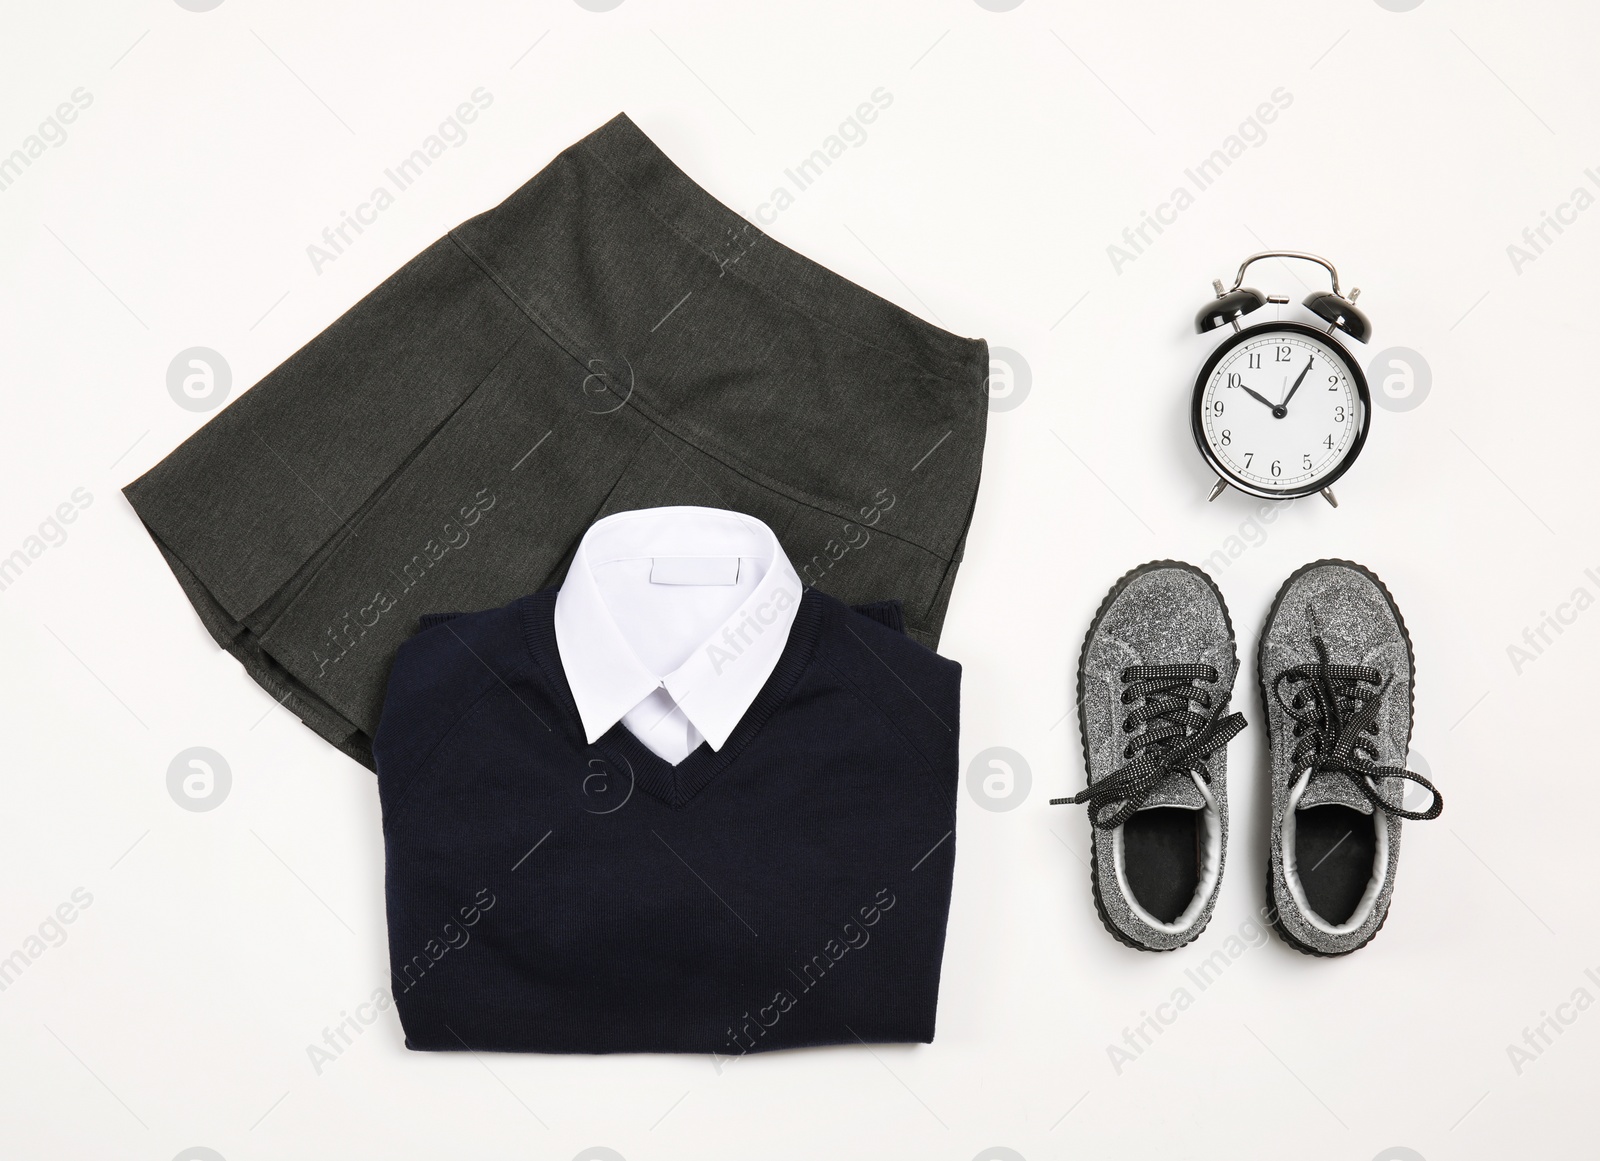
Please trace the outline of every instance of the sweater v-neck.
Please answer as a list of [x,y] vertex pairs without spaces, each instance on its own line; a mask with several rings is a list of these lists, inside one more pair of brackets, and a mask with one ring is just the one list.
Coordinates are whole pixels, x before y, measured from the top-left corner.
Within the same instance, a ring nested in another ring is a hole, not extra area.
[[[824,613],[824,600],[815,589],[806,588],[779,660],[762,688],[720,750],[713,750],[705,741],[675,766],[646,747],[619,720],[591,745],[631,776],[636,787],[673,808],[684,808],[727,767],[760,731],[775,710],[785,701],[813,657]],[[554,627],[554,611],[558,589],[548,589],[522,598],[520,613],[526,647],[548,681],[568,725],[581,740],[586,733],[561,662]]]

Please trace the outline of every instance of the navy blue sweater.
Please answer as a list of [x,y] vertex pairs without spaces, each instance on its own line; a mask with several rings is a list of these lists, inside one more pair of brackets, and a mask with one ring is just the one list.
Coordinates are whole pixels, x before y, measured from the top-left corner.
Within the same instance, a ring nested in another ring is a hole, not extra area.
[[837,1043],[931,1041],[955,854],[960,667],[903,635],[897,604],[854,609],[807,589],[780,662],[720,752],[704,744],[676,767],[666,763],[619,724],[589,746],[561,666],[553,627],[554,589],[488,612],[428,618],[395,660],[374,748],[383,813],[392,987],[409,1048],[561,1052],[698,1052],[729,1059],[751,1051]]

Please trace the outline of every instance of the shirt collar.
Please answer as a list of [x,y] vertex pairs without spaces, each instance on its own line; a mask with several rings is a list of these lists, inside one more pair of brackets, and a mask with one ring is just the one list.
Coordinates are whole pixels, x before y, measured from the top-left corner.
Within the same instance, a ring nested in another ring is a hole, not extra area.
[[[769,527],[756,518],[726,510],[683,506],[617,513],[593,524],[580,542],[555,604],[554,626],[561,663],[590,744],[594,742],[657,688],[664,688],[714,751],[720,749],[770,677],[786,644],[803,593],[801,580]],[[691,647],[685,660],[669,673],[657,673],[639,658],[619,618],[626,623],[626,610],[610,608],[595,572],[607,564],[631,557],[737,557],[765,570],[755,587],[702,640],[681,643]]]

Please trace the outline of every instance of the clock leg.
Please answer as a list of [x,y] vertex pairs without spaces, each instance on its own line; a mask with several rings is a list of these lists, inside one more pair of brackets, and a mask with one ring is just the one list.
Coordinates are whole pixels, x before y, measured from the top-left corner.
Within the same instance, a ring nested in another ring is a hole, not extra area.
[[1226,482],[1219,477],[1216,483],[1213,487],[1208,497],[1208,502],[1214,501],[1225,491],[1228,486]]
[[1323,498],[1334,508],[1338,508],[1338,502],[1331,488],[1325,486],[1320,492]]

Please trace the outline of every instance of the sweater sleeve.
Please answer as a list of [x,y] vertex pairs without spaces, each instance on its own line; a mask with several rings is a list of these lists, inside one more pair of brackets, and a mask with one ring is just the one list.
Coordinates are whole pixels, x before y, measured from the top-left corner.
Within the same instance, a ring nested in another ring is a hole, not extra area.
[[508,609],[472,614],[432,614],[421,617],[421,630],[401,645],[391,669],[373,750],[386,829],[434,750],[456,723],[499,681],[510,677],[514,660],[502,656],[504,649],[498,644],[509,632],[510,640],[518,640],[516,626],[500,624]]
[[903,738],[922,756],[933,775],[936,789],[953,816],[958,790],[961,665],[936,653],[864,608],[837,607],[846,631],[838,636],[839,645],[831,651],[830,664],[899,727]]

